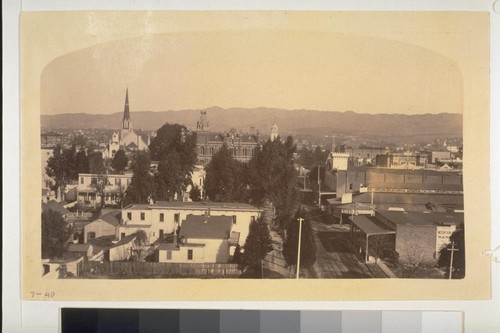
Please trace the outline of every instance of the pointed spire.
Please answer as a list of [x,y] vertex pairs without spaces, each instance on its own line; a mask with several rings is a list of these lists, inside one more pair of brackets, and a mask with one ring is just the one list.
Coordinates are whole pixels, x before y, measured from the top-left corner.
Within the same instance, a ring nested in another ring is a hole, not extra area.
[[129,129],[131,128],[130,119],[129,100],[128,93],[128,86],[126,90],[126,95],[125,102],[123,120],[123,124],[122,128],[125,129]]

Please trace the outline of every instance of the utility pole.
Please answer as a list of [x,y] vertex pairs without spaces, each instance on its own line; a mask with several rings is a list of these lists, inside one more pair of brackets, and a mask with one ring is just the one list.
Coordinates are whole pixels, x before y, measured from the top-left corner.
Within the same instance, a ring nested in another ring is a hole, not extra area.
[[320,165],[318,165],[318,207],[321,207],[321,187],[320,170]]
[[300,263],[301,245],[301,240],[302,226],[302,222],[305,220],[302,218],[298,218],[299,223],[299,227],[298,244],[297,263],[296,279],[299,279],[300,269]]
[[451,251],[450,259],[449,274],[449,279],[452,279],[453,263],[453,259],[454,253],[455,251],[459,251],[459,249],[455,248],[454,247],[454,241],[452,241],[452,245],[450,249],[447,249],[447,251]]

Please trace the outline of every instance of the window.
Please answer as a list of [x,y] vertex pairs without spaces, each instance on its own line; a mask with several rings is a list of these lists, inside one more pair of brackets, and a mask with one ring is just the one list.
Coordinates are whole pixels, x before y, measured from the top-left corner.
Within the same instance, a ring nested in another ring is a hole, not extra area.
[[95,184],[93,185],[97,184],[97,178],[96,177],[92,177],[91,182],[91,184]]
[[237,220],[237,216],[235,214],[234,216],[233,214],[232,219],[233,224],[236,224]]
[[193,251],[192,249],[188,249],[187,258],[187,260],[193,260]]
[[167,258],[166,259],[168,260],[172,260],[172,251],[167,251]]
[[84,184],[84,177],[81,177],[80,179],[80,183],[83,184]]
[[159,218],[160,222],[164,222],[164,213],[160,213],[159,216]]
[[121,183],[121,179],[119,178],[115,178],[115,185],[120,185]]
[[175,223],[179,223],[180,215],[180,213],[175,213],[174,216],[174,221]]
[[146,213],[142,212],[141,211],[140,216],[141,221],[144,221],[145,219],[145,214]]
[[128,220],[132,220],[132,213],[131,212],[127,212],[127,218]]
[[251,216],[251,222],[255,222],[256,221],[256,217],[255,216]]
[[126,236],[125,233],[122,232],[120,238],[121,239],[125,237]]
[[349,190],[352,190],[353,189],[353,185],[351,182],[349,185]]
[[95,232],[88,232],[87,235],[87,240],[90,240],[95,239],[96,235]]

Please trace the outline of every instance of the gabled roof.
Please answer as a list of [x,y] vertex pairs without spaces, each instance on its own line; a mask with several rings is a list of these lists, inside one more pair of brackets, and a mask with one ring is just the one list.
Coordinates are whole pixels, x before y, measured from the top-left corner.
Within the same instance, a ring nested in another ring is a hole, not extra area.
[[203,216],[205,215],[198,216],[189,214],[183,222],[180,231],[180,237],[184,237],[188,239],[228,239],[230,235],[230,232],[233,221],[232,216]]
[[88,240],[87,244],[92,244],[93,246],[97,246],[101,248],[105,248],[113,246],[113,239],[114,241],[116,237],[113,235],[109,235],[107,236],[103,236],[96,238]]
[[136,142],[133,142],[129,143],[126,147],[129,149],[136,149],[138,148],[137,144],[134,143]]
[[44,212],[48,210],[52,210],[58,212],[62,215],[68,214],[69,212],[63,205],[55,200],[51,200],[46,203],[43,203],[42,205],[42,209]]
[[100,220],[104,221],[114,226],[116,226],[120,224],[121,212],[120,210],[114,210],[110,212],[99,217],[99,218],[95,221]]
[[124,237],[118,242],[114,245],[114,247],[129,243],[133,241],[137,236],[136,234],[132,234]]

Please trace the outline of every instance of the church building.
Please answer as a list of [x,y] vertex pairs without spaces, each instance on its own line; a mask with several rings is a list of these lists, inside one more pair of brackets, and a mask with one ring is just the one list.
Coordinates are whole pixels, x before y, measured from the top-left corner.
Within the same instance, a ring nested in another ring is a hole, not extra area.
[[113,158],[117,151],[121,149],[126,152],[130,152],[140,150],[147,150],[148,148],[150,137],[145,135],[140,134],[133,130],[131,121],[129,104],[128,87],[126,93],[124,111],[121,130],[113,133],[112,138],[110,139],[104,154],[108,158]]

